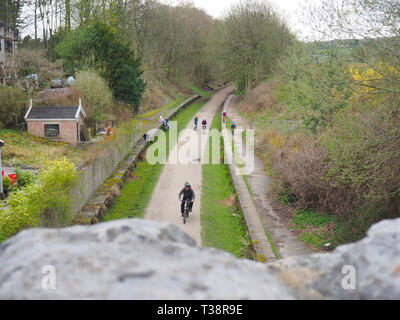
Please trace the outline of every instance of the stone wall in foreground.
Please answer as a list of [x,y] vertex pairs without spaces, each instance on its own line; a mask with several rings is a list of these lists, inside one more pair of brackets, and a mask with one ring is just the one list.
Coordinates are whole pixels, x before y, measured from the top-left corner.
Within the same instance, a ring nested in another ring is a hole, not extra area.
[[[240,260],[224,252],[214,249],[196,247],[194,241],[174,225],[134,219],[87,226],[79,226],[63,229],[34,229],[23,231],[0,246],[0,299],[282,299],[400,299],[400,219],[382,222],[372,227],[365,239],[356,243],[339,247],[332,254],[316,254],[286,259],[267,265],[251,261]],[[56,290],[42,290],[43,268],[48,265],[53,266],[56,273]],[[343,289],[352,285],[343,272],[355,271],[355,289]]]

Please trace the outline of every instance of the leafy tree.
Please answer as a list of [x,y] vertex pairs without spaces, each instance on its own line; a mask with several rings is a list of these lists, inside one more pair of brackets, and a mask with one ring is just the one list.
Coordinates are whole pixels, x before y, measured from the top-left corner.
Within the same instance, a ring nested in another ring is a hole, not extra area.
[[[119,99],[128,96],[126,92],[122,97],[118,86],[120,83],[120,76],[130,74],[132,78],[130,83],[134,85],[131,89],[132,91],[131,95],[137,97],[135,101],[138,104],[145,89],[145,84],[141,77],[143,72],[141,69],[141,61],[135,57],[135,54],[129,43],[125,42],[120,38],[115,29],[100,21],[97,21],[87,26],[80,27],[71,32],[64,41],[57,46],[57,53],[63,59],[65,68],[72,74],[81,69],[89,67],[98,71],[101,76],[107,80],[113,93],[115,98]],[[128,87],[123,90],[129,90]],[[129,101],[134,101],[130,98]],[[129,67],[128,70],[125,66]]]
[[115,97],[120,100],[126,103],[134,105],[134,111],[137,112],[141,101],[142,92],[145,90],[145,85],[142,80],[138,77],[137,72],[132,66],[127,65],[123,65],[122,69],[120,70],[118,74],[115,93]]
[[213,36],[213,42],[215,59],[223,71],[226,78],[232,80],[236,81],[240,89],[245,89],[248,91],[258,85],[272,70],[279,57],[285,52],[287,47],[294,38],[290,32],[288,27],[284,21],[275,11],[270,4],[259,0],[248,0],[232,6],[222,23],[217,23]]
[[25,93],[21,89],[14,87],[6,87],[4,88],[0,88],[0,123],[6,127],[11,128],[22,128],[24,125],[24,116],[27,110],[27,97]]
[[100,77],[96,71],[90,70],[85,70],[77,72],[75,81],[72,84],[72,88],[78,91],[83,100],[84,105],[89,117],[96,120],[101,120],[105,114],[110,113],[112,109],[113,105],[112,93],[107,83],[104,79]]

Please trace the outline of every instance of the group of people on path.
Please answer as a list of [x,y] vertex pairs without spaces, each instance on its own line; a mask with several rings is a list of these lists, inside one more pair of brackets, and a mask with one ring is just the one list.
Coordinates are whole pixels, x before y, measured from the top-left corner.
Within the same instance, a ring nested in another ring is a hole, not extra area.
[[[201,125],[202,123],[202,127],[203,133],[205,133],[207,128],[207,120],[205,119],[203,119]],[[195,116],[194,121],[194,130],[196,131],[198,127],[198,124],[199,120],[198,116]],[[230,127],[232,131],[233,136],[234,135],[234,131],[236,128],[236,124],[233,120]],[[224,124],[225,123],[226,123],[227,112],[224,110],[222,114]]]
[[[231,123],[230,129],[231,127],[232,135],[234,135],[234,131],[236,128],[236,123],[237,122],[233,121]],[[223,119],[223,123],[226,123],[227,112],[224,110],[222,114]]]
[[[188,201],[189,205],[188,210],[189,208],[189,212],[191,212],[193,207],[193,205],[195,198],[195,194],[190,184],[191,183],[186,182],[183,189],[180,192],[178,197],[181,202],[181,211],[182,217],[184,213],[184,209],[185,201]],[[207,120],[203,119],[201,124],[202,126],[203,133],[205,133],[207,128]],[[197,130],[198,126],[199,120],[198,116],[195,116],[194,121],[194,130]],[[236,128],[236,122],[232,121],[230,127],[232,131],[233,136],[234,135],[234,131]],[[225,110],[222,112],[223,122],[226,123],[227,113]]]
[[[190,213],[192,211],[193,205],[195,198],[195,194],[190,184],[191,183],[186,182],[183,189],[179,192],[179,199],[181,202],[181,212],[183,217],[185,201],[187,201],[189,206],[188,209]],[[165,130],[168,130],[169,126],[169,119],[165,119],[161,114],[159,122],[162,122]],[[203,119],[201,123],[203,132],[205,135],[207,128],[207,120]],[[199,120],[198,116],[195,116],[194,121],[194,130],[197,130]],[[223,122],[226,123],[227,113],[225,110],[222,112]],[[233,120],[231,126],[232,133],[233,135],[236,128],[236,124]],[[149,134],[144,134],[144,140],[147,141],[149,137]]]
[[[207,125],[207,120],[205,119],[203,119],[201,125],[202,123],[202,129],[204,134],[206,133]],[[194,130],[196,131],[198,126],[199,118],[196,116],[194,119]]]

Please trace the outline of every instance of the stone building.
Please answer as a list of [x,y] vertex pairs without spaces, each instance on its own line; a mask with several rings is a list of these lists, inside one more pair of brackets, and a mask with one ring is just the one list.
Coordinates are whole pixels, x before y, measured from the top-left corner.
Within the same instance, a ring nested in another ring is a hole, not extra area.
[[65,142],[75,146],[80,142],[89,141],[90,139],[84,124],[84,121],[86,114],[81,104],[81,99],[78,106],[32,106],[32,101],[30,107],[25,117],[25,120],[27,124],[28,133],[35,136],[48,139],[57,142]]
[[5,24],[0,22],[0,84],[6,85],[11,84],[18,78],[18,62],[17,55],[18,51],[19,33],[18,31],[10,27]]

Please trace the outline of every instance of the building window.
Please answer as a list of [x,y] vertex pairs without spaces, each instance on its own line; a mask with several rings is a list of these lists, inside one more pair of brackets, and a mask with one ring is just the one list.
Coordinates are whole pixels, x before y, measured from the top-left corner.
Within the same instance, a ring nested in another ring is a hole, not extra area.
[[60,133],[59,126],[59,124],[45,124],[45,137],[59,137]]

